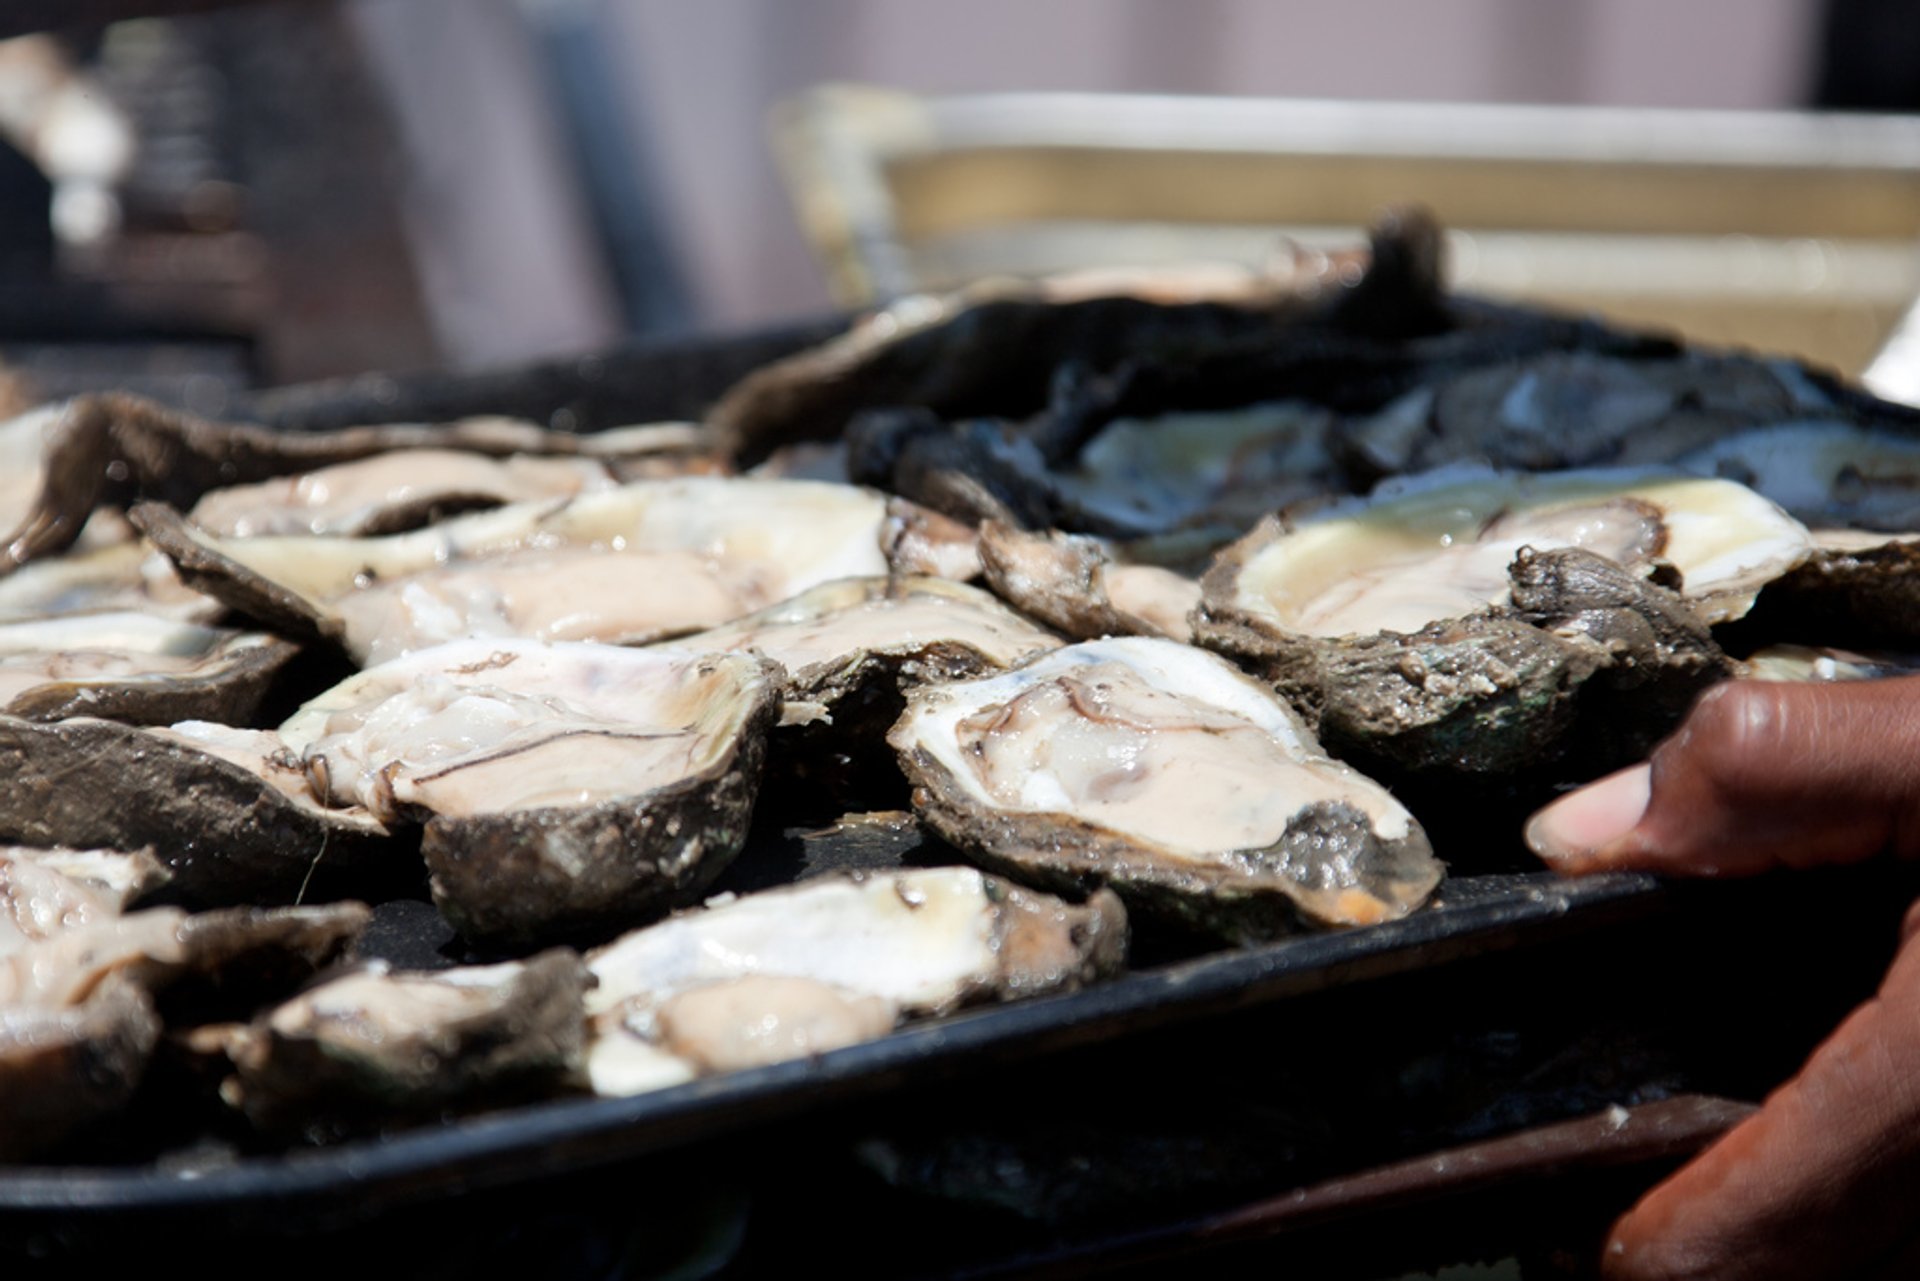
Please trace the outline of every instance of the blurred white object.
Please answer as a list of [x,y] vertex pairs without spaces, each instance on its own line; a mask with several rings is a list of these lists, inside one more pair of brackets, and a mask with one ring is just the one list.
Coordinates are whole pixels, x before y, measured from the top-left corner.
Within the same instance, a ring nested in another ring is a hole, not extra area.
[[97,83],[76,68],[58,43],[47,36],[30,35],[0,42],[0,136],[34,162],[54,187],[51,221],[55,235],[63,244],[78,246],[98,243],[112,235],[120,225],[120,206],[115,189],[132,164],[137,140],[131,123]]

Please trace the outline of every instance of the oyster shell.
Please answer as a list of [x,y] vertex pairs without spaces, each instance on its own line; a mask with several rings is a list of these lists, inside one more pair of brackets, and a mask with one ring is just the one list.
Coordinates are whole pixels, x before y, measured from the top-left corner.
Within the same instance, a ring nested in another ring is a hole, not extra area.
[[1675,464],[1692,472],[1734,480],[1761,493],[1812,527],[1844,526],[1891,531],[1920,531],[1920,436],[1828,420],[1786,422],[1726,437],[1679,457]]
[[1400,917],[1417,907],[1440,881],[1441,869],[1414,817],[1377,783],[1326,756],[1295,713],[1264,688],[1215,655],[1164,639],[1126,638],[1068,646],[1006,674],[915,691],[890,738],[914,787],[914,807],[940,835],[988,867],[1049,887],[1111,886],[1130,902],[1242,940],[1265,937],[1307,924],[1362,924]]
[[765,735],[778,710],[778,674],[761,660],[747,655],[501,640],[455,642],[363,672],[308,703],[279,729],[280,742],[303,761],[314,793],[330,803],[363,806],[382,821],[424,820],[422,845],[436,904],[462,934],[476,941],[511,945],[607,930],[662,910],[705,887],[741,849],[756,793]]
[[0,947],[0,1160],[38,1155],[125,1107],[141,1083],[163,1027],[156,999],[171,1018],[186,1012],[246,1013],[263,994],[278,997],[351,949],[370,913],[358,903],[274,912],[238,909],[189,917],[170,907],[120,916],[108,900],[94,898],[83,913],[69,912],[57,929],[9,953]]
[[1400,326],[1427,320],[1437,305],[1437,232],[1425,221],[1411,220],[1376,233],[1374,270],[1363,272],[1361,254],[1300,259],[1273,276],[1233,269],[1198,272],[1182,269],[1087,275],[1026,283],[992,281],[952,295],[907,297],[860,321],[844,337],[760,368],[729,390],[708,414],[729,452],[753,464],[786,443],[836,436],[864,408],[922,404],[941,416],[987,414],[1024,415],[1043,405],[1058,368],[1076,363],[1103,369],[1146,353],[1262,341],[1300,317],[1347,317],[1358,326],[1377,323],[1383,294],[1403,305],[1387,309]]
[[939,868],[852,876],[829,876],[737,899],[725,898],[626,936],[588,955],[596,981],[586,999],[596,1035],[588,1066],[595,1092],[617,1096],[673,1084],[705,1071],[753,1065],[837,1048],[890,1030],[898,1018],[940,1013],[983,999],[1012,999],[1074,988],[1120,968],[1126,949],[1126,922],[1119,901],[1102,892],[1078,907],[1015,887],[970,868]]
[[1920,535],[1885,535],[1853,530],[1824,530],[1814,532],[1814,551],[1805,562],[1766,588],[1744,628],[1749,634],[1769,640],[1900,648],[1920,635]]
[[870,491],[815,482],[693,478],[638,483],[568,501],[516,505],[385,538],[219,538],[197,529],[166,508],[142,505],[131,515],[191,582],[243,613],[281,628],[335,639],[363,663],[374,663],[443,641],[476,635],[632,642],[659,639],[727,621],[831,579],[888,572],[881,539],[887,523],[887,501]]
[[166,724],[191,718],[237,723],[251,718],[278,673],[298,647],[263,633],[242,633],[169,620],[142,613],[98,613],[75,617],[0,624],[0,712],[45,721],[83,714],[141,724]]

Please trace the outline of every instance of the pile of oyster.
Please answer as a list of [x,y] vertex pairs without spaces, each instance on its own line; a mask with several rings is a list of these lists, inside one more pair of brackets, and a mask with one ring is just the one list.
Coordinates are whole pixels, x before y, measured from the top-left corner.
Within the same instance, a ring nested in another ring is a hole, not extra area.
[[[1053,281],[905,302],[736,386],[703,422],[573,435],[500,419],[299,434],[197,420],[126,396],[84,397],[1,425],[0,726],[0,1158],[149,1153],[204,1128],[247,1149],[569,1093],[627,1094],[847,1046],[970,1003],[1064,992],[1122,971],[1137,933],[1208,947],[1395,920],[1431,900],[1444,871],[1509,867],[1527,808],[1647,751],[1708,684],[1734,678],[1858,678],[1902,668],[1920,623],[1920,417],[1787,361],[1687,350],[1660,338],[1443,295],[1435,229],[1415,216],[1384,224],[1367,254],[1291,260],[1283,270]],[[911,832],[890,857],[795,876],[772,847],[807,830]],[[362,934],[433,906],[448,941],[413,969],[355,957]]]

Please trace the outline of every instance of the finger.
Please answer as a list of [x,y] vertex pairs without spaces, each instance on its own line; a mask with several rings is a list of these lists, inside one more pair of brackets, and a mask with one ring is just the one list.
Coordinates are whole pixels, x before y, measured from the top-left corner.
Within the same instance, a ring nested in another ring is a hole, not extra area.
[[1913,1193],[1920,1188],[1920,994],[1920,944],[1905,945],[1876,997],[1854,1013],[1812,1056],[1797,1077],[1769,1098],[1763,1108],[1646,1197],[1614,1226],[1603,1263],[1604,1275],[1622,1281],[1713,1277],[1737,1281],[1859,1275],[1881,1265],[1914,1233]]
[[1859,861],[1885,851],[1920,856],[1920,676],[1885,681],[1830,684],[1731,682],[1708,691],[1645,766],[1623,771],[1562,798],[1537,813],[1527,827],[1528,843],[1551,865],[1570,872],[1631,868],[1695,875],[1744,875],[1770,868]]

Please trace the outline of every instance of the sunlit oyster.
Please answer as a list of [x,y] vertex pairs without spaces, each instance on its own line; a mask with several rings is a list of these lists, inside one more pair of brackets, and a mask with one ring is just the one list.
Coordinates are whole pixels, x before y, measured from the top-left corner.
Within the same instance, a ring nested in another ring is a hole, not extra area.
[[581,996],[589,980],[577,954],[557,948],[524,961],[415,974],[389,972],[378,965],[325,982],[270,1011],[236,1036],[230,1052],[237,1074],[222,1092],[257,1125],[271,1131],[320,1124],[349,1127],[427,1117],[452,1108],[547,1096],[572,1084],[579,1075],[586,1028]]
[[221,603],[184,585],[168,559],[136,536],[128,541],[44,557],[0,577],[0,621],[21,621],[91,613],[136,612],[192,623],[212,623],[226,610]]
[[1363,924],[1400,917],[1421,904],[1442,872],[1414,818],[1379,784],[1326,756],[1297,716],[1271,693],[1215,655],[1160,638],[1126,638],[1067,646],[1006,674],[915,691],[890,737],[915,788],[914,807],[942,836],[989,867],[1048,887],[1110,886],[1131,902],[1240,939],[1270,936],[1302,924]]
[[384,538],[216,538],[162,507],[140,506],[132,514],[190,582],[252,617],[286,628],[336,638],[360,661],[371,664],[442,641],[477,635],[634,642],[658,639],[725,622],[831,579],[888,572],[882,541],[888,518],[886,499],[867,490],[812,482],[695,478],[633,484],[567,501],[515,505]]
[[0,1160],[19,1160],[41,1155],[88,1125],[118,1112],[133,1096],[160,1035],[161,1024],[146,993],[135,981],[110,974],[76,1004],[0,1004]]
[[1030,534],[996,522],[987,522],[981,529],[980,550],[987,583],[997,595],[1077,640],[1121,635],[1149,635],[1184,641],[1192,639],[1188,616],[1201,600],[1199,583],[1159,566],[1118,563],[1097,539],[1064,533]]
[[1125,912],[1110,894],[1096,894],[1080,907],[1012,886],[970,868],[937,868],[849,877],[837,875],[710,905],[625,936],[588,956],[596,985],[586,996],[595,1038],[588,1062],[594,1090],[605,1095],[629,1094],[673,1084],[699,1074],[820,1053],[883,1034],[901,1018],[941,1013],[982,1000],[1006,1000],[1072,989],[1119,969],[1126,954]]
[[659,454],[707,456],[712,452],[704,432],[679,424],[664,424],[579,436],[509,419],[475,418],[442,425],[399,424],[304,432],[277,431],[255,425],[208,422],[128,394],[83,395],[0,425],[0,462],[8,463],[0,493],[0,572],[72,544],[96,507],[147,499],[186,509],[211,490],[328,467],[399,450],[436,449],[495,455],[584,455],[604,460],[618,478],[657,473],[646,464]]
[[456,513],[520,502],[567,497],[614,487],[617,481],[600,459],[517,455],[501,458],[450,449],[416,449],[396,451],[282,478],[216,490],[204,496],[192,509],[191,519],[209,532],[230,538],[275,535],[376,535],[415,528]]
[[117,917],[128,903],[163,884],[170,874],[149,852],[42,850],[25,847],[0,847],[0,958],[65,931]]
[[665,644],[676,648],[757,653],[785,669],[783,715],[769,755],[769,771],[782,799],[812,813],[902,803],[898,773],[881,739],[902,706],[903,691],[915,685],[1003,669],[1060,644],[1058,638],[1012,612],[984,591],[940,578],[904,575],[838,580],[736,621]]
[[64,896],[65,920],[42,923],[41,936],[11,951],[0,946],[0,1160],[36,1156],[117,1112],[132,1099],[161,1034],[162,1017],[243,1017],[258,999],[276,999],[349,951],[368,919],[368,909],[357,904],[277,911],[237,909],[189,917],[173,907],[152,909],[121,917],[108,900],[95,895],[82,910],[70,892]]
[[150,847],[174,875],[160,897],[194,906],[291,901],[305,889],[318,899],[390,881],[407,866],[403,850],[398,864],[385,827],[363,811],[323,809],[306,794],[304,774],[273,734],[197,721],[149,730],[81,716],[46,724],[0,715],[0,773],[9,783],[0,790],[0,839],[36,846],[136,850]]
[[1812,547],[1806,530],[1764,499],[1733,483],[1646,472],[1596,472],[1514,477],[1455,470],[1381,487],[1370,500],[1336,504],[1290,528],[1273,518],[1221,555],[1206,577],[1195,631],[1201,642],[1247,661],[1316,717],[1328,748],[1373,768],[1508,776],[1555,764],[1569,749],[1583,696],[1634,687],[1595,762],[1655,741],[1701,687],[1731,671],[1707,627],[1742,615],[1760,589],[1804,560]]
[[293,645],[262,633],[243,633],[172,621],[142,613],[102,613],[0,625],[0,712],[37,720],[89,715],[141,724],[165,724],[193,718],[240,724],[253,715],[278,670],[298,651]]
[[455,642],[368,670],[306,704],[279,732],[286,749],[303,761],[314,792],[329,803],[364,807],[383,821],[419,820],[435,901],[451,922],[470,939],[515,944],[616,928],[662,911],[704,888],[741,849],[756,792],[766,731],[778,712],[778,671],[749,655],[500,640]]

